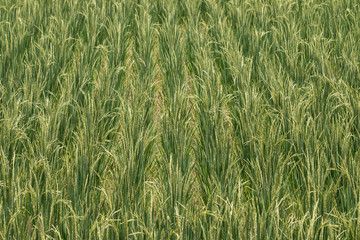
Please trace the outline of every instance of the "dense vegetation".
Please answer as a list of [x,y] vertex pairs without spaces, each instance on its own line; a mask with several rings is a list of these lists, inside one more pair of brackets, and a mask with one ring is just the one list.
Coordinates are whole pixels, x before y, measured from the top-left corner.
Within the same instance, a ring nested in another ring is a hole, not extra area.
[[0,239],[333,239],[360,239],[360,3],[356,0],[171,0],[155,0],[119,1],[111,0],[1,0],[0,8]]

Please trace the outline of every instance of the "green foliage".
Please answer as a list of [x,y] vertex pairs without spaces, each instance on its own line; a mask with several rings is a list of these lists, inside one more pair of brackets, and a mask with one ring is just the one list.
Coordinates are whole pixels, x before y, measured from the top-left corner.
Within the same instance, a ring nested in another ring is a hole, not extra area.
[[110,0],[74,1],[4,0],[0,2],[0,239],[337,239],[360,239],[360,4],[355,0],[330,1],[276,0],[156,0],[118,1]]

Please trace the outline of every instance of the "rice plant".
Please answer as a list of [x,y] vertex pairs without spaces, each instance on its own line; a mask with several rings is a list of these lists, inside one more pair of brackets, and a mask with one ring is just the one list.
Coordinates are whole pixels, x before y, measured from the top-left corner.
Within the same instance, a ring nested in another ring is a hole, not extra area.
[[360,239],[360,3],[355,0],[332,1],[328,0],[220,0],[139,0],[135,1],[113,0],[72,1],[28,0],[2,0],[0,4],[0,239],[337,239]]

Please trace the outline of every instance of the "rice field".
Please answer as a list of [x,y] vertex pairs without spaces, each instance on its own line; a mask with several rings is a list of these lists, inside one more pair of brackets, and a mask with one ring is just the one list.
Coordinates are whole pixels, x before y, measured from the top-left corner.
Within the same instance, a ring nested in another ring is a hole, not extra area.
[[315,239],[360,239],[360,2],[356,0],[68,0],[1,0],[0,5],[0,239]]

